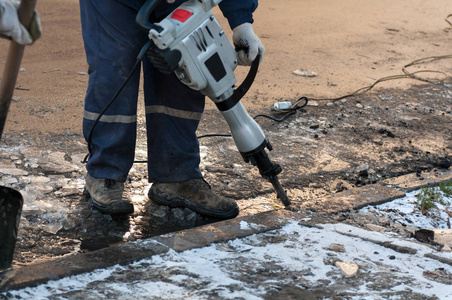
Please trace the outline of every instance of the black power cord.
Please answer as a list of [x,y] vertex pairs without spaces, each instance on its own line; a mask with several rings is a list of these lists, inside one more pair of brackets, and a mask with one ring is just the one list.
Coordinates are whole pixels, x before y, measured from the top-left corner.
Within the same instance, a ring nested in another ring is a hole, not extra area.
[[451,16],[452,18],[452,14],[450,14],[446,17],[445,21],[452,27],[452,22],[448,20]]
[[[272,108],[272,110],[281,115],[283,116],[279,118],[263,114],[258,115],[253,118],[256,119],[259,117],[262,117],[270,119],[277,122],[281,122],[288,118],[289,116],[293,115],[299,110],[307,106],[309,99],[306,97],[300,97],[292,106],[286,109],[282,109]],[[304,103],[300,105],[301,101],[302,103],[304,100]]]
[[447,55],[426,57],[416,60],[406,65],[402,68],[403,74],[387,76],[379,79],[369,86],[363,87],[349,94],[335,98],[309,98],[310,100],[321,101],[336,101],[351,97],[357,95],[362,94],[369,91],[373,88],[378,84],[384,82],[392,80],[403,79],[412,79],[434,84],[439,81],[440,82],[444,81],[444,79],[440,79],[436,81],[425,79],[418,76],[418,74],[423,73],[436,73],[441,74],[447,77],[448,75],[444,72],[433,70],[423,70],[412,72],[408,72],[407,68],[418,65],[428,63],[435,61],[452,58],[452,54]]
[[[432,56],[419,59],[412,62],[406,65],[402,68],[403,74],[384,77],[377,80],[372,84],[368,86],[359,89],[350,94],[335,98],[310,98],[310,100],[323,101],[336,101],[351,97],[360,94],[362,94],[370,90],[378,84],[387,81],[401,79],[412,79],[434,84],[435,82],[431,80],[425,79],[418,76],[418,74],[423,73],[436,73],[444,75],[445,77],[449,76],[445,73],[440,71],[432,70],[424,70],[412,72],[408,72],[407,68],[418,65],[432,62],[440,60],[452,58],[452,54],[447,55],[439,56]],[[452,18],[452,14],[450,14],[444,19],[452,28],[452,22],[447,19]],[[443,79],[438,81],[441,82],[445,80]]]
[[[267,118],[277,122],[281,122],[293,115],[299,110],[306,106],[308,102],[308,98],[306,97],[300,97],[290,108],[282,110],[273,108],[272,110],[276,112],[277,113],[282,114],[282,117],[278,118],[270,115],[263,114],[259,114],[253,117],[254,120],[261,117]],[[203,138],[210,137],[232,137],[232,135],[230,134],[204,134],[206,135],[197,136],[198,140]],[[305,102],[301,105],[298,104],[303,101]]]
[[[434,73],[441,74],[447,77],[447,73],[434,70],[423,70],[412,72],[408,71],[408,68],[418,65],[432,62],[440,60],[452,58],[452,54],[448,55],[427,57],[416,60],[406,65],[402,68],[403,74],[387,76],[379,79],[369,86],[363,87],[349,94],[334,98],[313,98],[303,97],[299,98],[293,106],[287,109],[282,110],[276,109],[271,109],[281,115],[283,116],[278,118],[263,114],[256,115],[254,118],[263,117],[270,119],[277,122],[281,122],[285,120],[296,113],[296,111],[306,106],[309,100],[322,101],[333,101],[333,102],[368,92],[378,84],[387,81],[401,79],[412,79],[435,84],[435,81],[422,78],[418,76],[418,74],[425,73]],[[209,137],[231,137],[231,135],[225,134],[208,134],[197,137],[199,139]],[[302,101],[306,102],[302,105],[298,105]],[[451,13],[448,17],[452,17]],[[440,82],[444,80],[440,78]],[[446,19],[448,23],[452,24]]]
[[[277,122],[281,122],[293,115],[299,110],[307,105],[309,100],[322,101],[337,101],[368,92],[380,83],[392,80],[403,79],[413,79],[434,84],[435,81],[430,80],[419,77],[418,74],[425,73],[436,73],[441,74],[447,77],[447,73],[434,70],[424,70],[412,72],[408,72],[407,68],[418,65],[432,62],[440,60],[452,58],[452,54],[449,55],[425,57],[414,61],[406,65],[402,68],[403,74],[387,76],[379,79],[369,86],[363,87],[349,94],[334,98],[309,98],[304,96],[299,98],[290,108],[282,110],[278,109],[271,109],[275,112],[282,115],[282,117],[276,118],[276,117],[264,114],[259,114],[254,117],[255,120],[260,117],[267,118]],[[137,60],[131,72],[107,105],[98,116],[90,131],[88,138],[88,148],[89,152],[84,158],[83,163],[85,163],[91,154],[91,144],[93,131],[100,119],[106,111],[116,99],[124,87],[128,82],[143,58],[146,52],[153,44],[151,39],[143,48],[138,55]],[[230,137],[233,135],[227,134],[207,134],[196,137],[199,139],[210,137]],[[449,14],[445,20],[452,28],[452,22],[447,19],[452,18],[452,14]],[[135,161],[135,163],[145,163],[148,161]],[[303,101],[305,102],[301,105],[298,104]]]
[[[267,118],[277,122],[281,122],[293,115],[299,110],[307,106],[309,100],[322,101],[337,101],[367,92],[373,88],[378,84],[387,81],[401,79],[412,79],[432,83],[436,83],[433,81],[419,77],[418,74],[423,73],[437,73],[446,76],[448,75],[444,72],[432,70],[424,70],[412,72],[408,72],[407,68],[418,65],[432,62],[440,60],[452,58],[452,54],[448,55],[427,57],[416,60],[406,65],[402,68],[403,74],[389,76],[378,79],[373,84],[359,89],[349,94],[334,98],[309,98],[304,96],[299,98],[290,108],[282,110],[276,109],[271,109],[282,116],[278,118],[276,117],[264,114],[259,114],[253,117],[255,120],[260,117]],[[84,158],[83,163],[86,163],[91,154],[92,146],[92,137],[94,129],[101,118],[116,99],[130,79],[143,58],[148,48],[152,45],[152,41],[149,41],[141,51],[137,58],[137,60],[130,73],[126,79],[96,119],[89,133],[87,141],[89,153]],[[199,139],[210,137],[231,137],[231,134],[206,134],[196,137]],[[135,163],[145,163],[148,161],[135,161]],[[305,102],[301,105],[299,104],[303,101]],[[452,17],[451,13],[448,17]],[[443,81],[443,79],[438,81]]]
[[92,140],[93,132],[98,123],[102,117],[108,109],[114,102],[122,91],[126,85],[130,80],[136,70],[141,64],[141,62],[146,52],[153,44],[152,40],[149,40],[141,50],[138,55],[135,63],[131,71],[125,80],[116,92],[108,103],[99,114],[89,132],[87,140],[88,149],[89,153],[85,157],[81,163],[86,163],[88,159],[92,153]]

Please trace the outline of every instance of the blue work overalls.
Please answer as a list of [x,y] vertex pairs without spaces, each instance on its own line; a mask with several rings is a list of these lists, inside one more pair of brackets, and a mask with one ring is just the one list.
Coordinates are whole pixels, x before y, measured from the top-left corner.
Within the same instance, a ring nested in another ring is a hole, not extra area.
[[[199,167],[200,159],[196,131],[203,112],[205,101],[204,96],[181,83],[174,74],[165,75],[156,70],[145,56],[143,62],[145,103],[148,155],[148,173],[150,182],[178,182],[202,177]],[[135,18],[138,10],[144,0],[80,0],[82,31],[89,70],[89,81],[85,101],[83,124],[83,132],[86,140],[96,119],[131,71],[140,50],[148,40],[147,33],[136,25]],[[126,180],[129,171],[133,164],[136,144],[137,106],[140,72],[138,68],[119,96],[100,119],[92,134],[92,152],[86,166],[88,173],[95,178],[107,178],[122,182]],[[252,13],[257,6],[257,0],[224,0],[221,9],[232,27],[245,22],[252,22]],[[162,18],[184,1],[169,5],[164,1],[155,11],[156,18]]]

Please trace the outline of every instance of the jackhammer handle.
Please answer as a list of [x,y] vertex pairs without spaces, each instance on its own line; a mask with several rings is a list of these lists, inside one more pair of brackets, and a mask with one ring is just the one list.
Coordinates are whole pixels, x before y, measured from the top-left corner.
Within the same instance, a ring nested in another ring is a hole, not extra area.
[[225,111],[230,109],[236,105],[244,96],[248,91],[253,83],[257,74],[260,62],[261,55],[259,53],[253,62],[247,75],[244,80],[236,90],[235,88],[233,95],[226,100],[221,102],[217,102],[215,103],[217,107],[220,111]]
[[136,23],[143,28],[147,30],[151,29],[153,25],[149,20],[153,11],[162,0],[147,0],[140,9],[136,17]]
[[[4,69],[3,75],[0,86],[0,139],[1,139],[9,108],[13,94],[25,46],[19,44],[14,41],[11,41],[7,58]],[[21,0],[18,12],[19,19],[25,28],[29,28],[33,19],[34,11],[37,0]]]

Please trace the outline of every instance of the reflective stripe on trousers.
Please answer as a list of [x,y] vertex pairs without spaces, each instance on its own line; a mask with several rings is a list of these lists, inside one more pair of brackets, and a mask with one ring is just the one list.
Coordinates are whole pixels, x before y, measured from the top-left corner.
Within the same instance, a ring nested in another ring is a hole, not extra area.
[[[144,91],[145,95],[149,182],[175,182],[201,177],[199,166],[199,147],[196,135],[196,130],[204,108],[204,96],[182,84],[174,74],[164,75],[153,68],[149,61],[145,58],[142,65],[144,76]],[[96,118],[110,100],[132,69],[139,51],[147,40],[147,35],[135,23],[136,11],[115,0],[80,0],[82,30],[89,69],[89,82],[85,100],[85,110],[83,122],[83,130],[86,140]],[[92,143],[93,154],[87,164],[87,169],[91,176],[98,178],[109,178],[119,181],[125,181],[134,159],[136,140],[136,117],[140,70],[136,70],[131,79],[115,101],[101,118],[93,132]]]

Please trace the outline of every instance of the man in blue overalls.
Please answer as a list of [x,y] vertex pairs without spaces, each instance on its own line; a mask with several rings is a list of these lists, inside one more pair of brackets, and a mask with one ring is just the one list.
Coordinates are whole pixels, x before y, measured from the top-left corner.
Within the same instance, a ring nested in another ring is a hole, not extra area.
[[[146,57],[143,62],[146,121],[148,152],[148,166],[149,182],[153,183],[148,195],[152,201],[172,207],[187,207],[201,214],[221,218],[233,218],[240,212],[235,201],[221,197],[213,193],[208,183],[203,180],[199,167],[200,157],[196,131],[204,109],[205,97],[200,93],[189,88],[180,82],[174,74],[168,75],[162,74],[152,66]],[[86,139],[98,115],[107,104],[131,71],[140,50],[148,40],[147,32],[142,30],[135,22],[136,14],[145,0],[80,0],[82,30],[89,69],[89,83],[85,101],[83,131]],[[92,135],[92,151],[88,161],[85,191],[91,198],[94,207],[106,214],[121,215],[133,213],[133,205],[130,199],[124,192],[124,183],[134,160],[137,119],[137,102],[140,73],[138,68],[117,99],[101,118]],[[264,48],[252,28],[252,15],[257,6],[257,0],[223,0],[220,4],[220,8],[233,30],[233,40],[236,45],[248,48],[246,52],[242,50],[239,54],[239,64],[250,65],[260,51],[263,56]],[[160,3],[154,11],[153,21],[159,21],[180,5],[184,0],[167,0]]]

